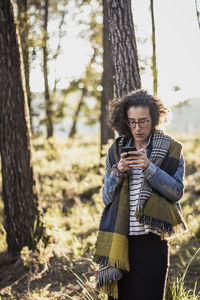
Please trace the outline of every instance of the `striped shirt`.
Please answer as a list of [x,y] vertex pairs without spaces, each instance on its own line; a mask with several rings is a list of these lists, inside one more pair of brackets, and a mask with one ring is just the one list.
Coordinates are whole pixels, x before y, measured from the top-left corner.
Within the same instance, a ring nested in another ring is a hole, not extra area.
[[140,191],[144,180],[144,176],[141,168],[131,168],[130,171],[130,191],[129,195],[130,203],[130,214],[129,231],[129,235],[135,235],[148,234],[150,231],[159,235],[157,232],[152,229],[151,229],[149,225],[144,225],[138,222],[138,221],[134,215],[138,204],[138,200]]

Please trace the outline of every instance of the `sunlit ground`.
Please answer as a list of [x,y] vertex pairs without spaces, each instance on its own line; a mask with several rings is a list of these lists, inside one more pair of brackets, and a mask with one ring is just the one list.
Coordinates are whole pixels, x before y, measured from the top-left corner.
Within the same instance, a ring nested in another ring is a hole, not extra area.
[[[103,181],[105,157],[99,158],[99,138],[82,137],[75,140],[67,139],[51,139],[48,143],[42,138],[34,139],[34,167],[37,178],[41,205],[44,211],[44,221],[47,232],[50,236],[50,242],[46,249],[41,241],[38,246],[38,252],[34,253],[25,247],[22,252],[22,258],[31,271],[26,278],[15,285],[7,287],[1,291],[0,296],[5,295],[9,300],[14,295],[15,299],[44,299],[65,299],[66,295],[71,299],[91,299],[86,297],[88,292],[94,300],[104,298],[94,290],[97,267],[91,260],[93,253],[100,218],[103,207],[101,196],[101,189]],[[181,140],[184,146],[184,155],[186,162],[185,194],[182,203],[183,213],[190,231],[171,241],[171,256],[170,277],[175,278],[183,273],[190,259],[200,245],[200,203],[199,168],[200,138],[190,138],[192,139]],[[189,269],[185,281],[186,287],[193,289],[195,281],[200,279],[200,254],[194,260]],[[5,232],[2,226],[0,234],[1,243],[0,248],[1,252],[6,249]],[[2,222],[2,211],[3,205],[0,201],[0,217]]]

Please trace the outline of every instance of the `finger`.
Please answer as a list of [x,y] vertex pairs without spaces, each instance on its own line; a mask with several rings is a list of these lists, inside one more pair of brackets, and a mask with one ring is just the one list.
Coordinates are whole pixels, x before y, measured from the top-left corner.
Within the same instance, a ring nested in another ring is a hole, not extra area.
[[138,156],[142,156],[147,154],[146,153],[142,151],[138,151],[137,154]]
[[126,158],[125,157],[125,161],[136,160],[138,159],[138,156],[133,155],[135,156],[130,156]]
[[128,166],[122,166],[120,167],[118,166],[119,171],[124,172],[131,170],[130,169],[130,167]]
[[145,165],[142,163],[138,164],[134,164],[130,165],[130,169],[132,167],[136,168],[140,168],[143,169]]
[[144,148],[140,148],[138,151],[138,153],[142,153],[146,154],[146,152]]
[[129,165],[129,167],[139,167],[144,164],[140,162],[141,163],[134,163]]
[[145,162],[142,160],[135,160],[128,163],[129,167],[130,165],[134,165],[139,166],[137,165],[142,164]]
[[138,155],[138,151],[129,151],[128,154],[137,155]]
[[119,165],[121,169],[122,168],[123,168],[128,166],[129,168],[129,162],[128,161],[124,159],[124,160],[121,161]]
[[128,165],[133,164],[135,164],[136,162],[136,164],[141,162],[142,161],[144,160],[132,159],[131,161],[130,159],[127,163]]
[[129,171],[130,169],[131,168],[126,166],[124,169],[124,171]]
[[125,152],[121,153],[121,158],[125,158],[127,156],[128,152]]

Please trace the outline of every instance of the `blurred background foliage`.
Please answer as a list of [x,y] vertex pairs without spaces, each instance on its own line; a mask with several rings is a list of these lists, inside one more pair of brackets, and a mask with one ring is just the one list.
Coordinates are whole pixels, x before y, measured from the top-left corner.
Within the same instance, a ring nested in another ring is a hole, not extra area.
[[[77,132],[85,134],[98,134],[100,127],[100,116],[101,94],[103,87],[102,83],[103,61],[103,43],[102,39],[103,19],[103,11],[102,2],[98,0],[89,1],[72,1],[64,0],[57,2],[50,0],[48,2],[48,17],[46,30],[44,29],[45,1],[29,0],[25,11],[20,4],[25,1],[17,1],[15,6],[18,25],[22,22],[21,36],[22,52],[26,54],[24,58],[25,69],[28,73],[27,76],[26,86],[28,94],[30,114],[32,125],[32,131],[34,135],[45,135],[48,129],[48,118],[52,127],[52,135],[61,136],[68,136],[72,137]],[[200,125],[198,114],[200,104],[199,97],[192,97],[188,99],[179,98],[179,104],[172,105],[172,121],[169,130],[174,133],[188,135],[195,133],[199,135]],[[140,70],[141,74],[148,74],[152,66],[152,54],[144,55],[141,50],[138,55]],[[135,26],[137,42],[139,49],[151,47],[151,36],[141,36],[141,32],[137,30],[137,23]],[[181,90],[180,86],[174,85],[170,87],[176,94]],[[47,81],[48,99],[46,99],[46,89],[41,82]],[[87,53],[83,53],[81,47],[82,43],[86,44],[84,49],[87,49]],[[44,59],[45,54],[47,72],[45,73]],[[44,52],[44,44],[46,41],[46,55]],[[70,54],[66,62],[66,57],[65,52]],[[19,8],[20,7],[22,11],[20,19]],[[47,101],[50,108],[47,110]],[[82,56],[88,57],[82,60]],[[76,47],[71,49],[72,45]]]

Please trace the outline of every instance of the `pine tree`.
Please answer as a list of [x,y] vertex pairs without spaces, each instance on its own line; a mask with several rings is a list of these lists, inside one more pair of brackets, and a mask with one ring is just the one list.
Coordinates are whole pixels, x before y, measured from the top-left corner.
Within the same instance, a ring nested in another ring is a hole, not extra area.
[[113,61],[114,73],[114,79],[115,93],[116,97],[121,97],[131,91],[137,89],[141,87],[141,83],[139,71],[138,59],[136,41],[134,29],[134,25],[132,16],[131,5],[131,0],[124,1],[116,0],[107,0],[108,13],[111,44]]
[[30,241],[34,230],[35,224],[39,224],[39,217],[38,198],[34,176],[31,155],[30,130],[30,124],[24,77],[22,63],[20,57],[21,49],[20,51],[19,38],[14,21],[13,8],[10,0],[2,0],[0,3],[0,37],[1,41],[0,46],[0,69],[1,73],[0,80],[0,147],[2,170],[2,196],[4,204],[4,224],[7,234],[8,251],[13,253],[21,250],[24,245],[30,245]]

